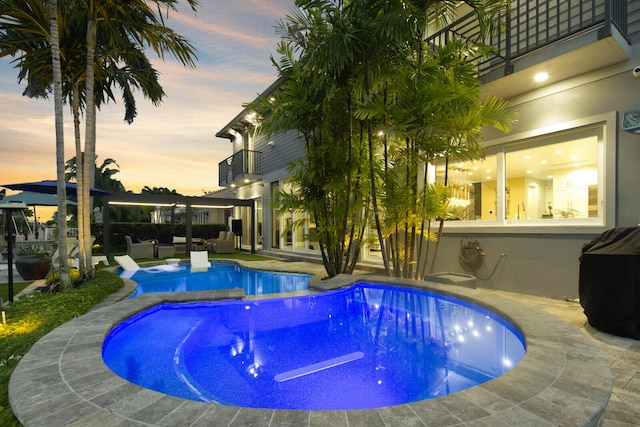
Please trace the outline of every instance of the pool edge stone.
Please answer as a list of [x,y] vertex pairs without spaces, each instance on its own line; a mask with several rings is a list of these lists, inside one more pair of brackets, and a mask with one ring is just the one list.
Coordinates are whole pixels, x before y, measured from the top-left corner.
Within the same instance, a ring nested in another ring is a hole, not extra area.
[[[431,282],[421,282],[377,276],[340,276],[314,283],[312,291],[335,289],[359,282],[384,283],[428,290],[459,298],[490,309],[513,323],[524,335],[528,347],[559,348],[564,359],[562,366],[556,365],[551,376],[544,357],[526,357],[508,373],[481,385],[448,396],[392,407],[358,411],[345,411],[344,425],[356,419],[382,420],[386,417],[406,419],[410,411],[418,424],[433,422],[424,408],[447,408],[432,415],[441,419],[439,425],[455,425],[475,421],[499,425],[519,417],[523,420],[537,420],[543,424],[554,425],[562,414],[554,413],[553,408],[563,411],[565,419],[582,420],[578,424],[584,426],[602,425],[605,409],[611,395],[613,384],[611,369],[606,358],[594,344],[593,339],[560,319],[516,300],[496,295],[489,291]],[[123,320],[149,307],[165,301],[188,301],[196,299],[195,294],[173,293],[143,296],[121,301],[105,308],[100,308],[63,325],[38,341],[18,364],[9,382],[10,403],[16,416],[25,427],[44,425],[53,427],[67,425],[62,416],[73,412],[74,408],[81,409],[75,422],[95,420],[110,416],[114,420],[135,423],[142,421],[128,410],[122,413],[117,409],[131,393],[148,391],[113,374],[113,379],[106,378],[100,382],[111,381],[120,386],[106,387],[105,393],[86,398],[87,394],[72,375],[67,378],[63,362],[72,357],[80,368],[84,357],[87,363],[96,363],[95,352],[111,328]],[[173,397],[166,399],[158,392],[159,398],[137,412],[154,413],[154,404],[164,403],[163,416],[153,422],[148,418],[143,421],[151,425],[161,425],[173,417],[191,419],[196,426],[200,417],[207,418],[207,425],[217,425],[216,411],[220,416],[220,425],[240,425],[250,419],[260,425],[288,425],[289,417],[273,416],[280,411],[232,407],[210,403],[195,402]],[[28,363],[42,359],[57,360],[58,372],[42,383],[41,371]],[[543,379],[535,383],[536,392],[523,390],[517,378],[535,378],[537,371]],[[478,404],[494,394],[501,407],[489,412]],[[46,397],[46,402],[38,401],[40,408],[56,408],[45,414],[33,407],[34,386],[38,396]],[[456,410],[455,401],[478,407],[481,411]],[[323,411],[308,411],[310,420],[324,419]],[[530,318],[547,323],[546,334]],[[204,301],[214,296],[204,292],[196,298]],[[121,387],[129,391],[124,397],[114,392]],[[583,346],[591,351],[576,354],[575,350]],[[87,365],[87,371],[103,371],[95,366]],[[600,380],[595,385],[590,383],[592,375]],[[582,372],[591,372],[591,376],[583,376]],[[111,404],[101,406],[106,400]]]

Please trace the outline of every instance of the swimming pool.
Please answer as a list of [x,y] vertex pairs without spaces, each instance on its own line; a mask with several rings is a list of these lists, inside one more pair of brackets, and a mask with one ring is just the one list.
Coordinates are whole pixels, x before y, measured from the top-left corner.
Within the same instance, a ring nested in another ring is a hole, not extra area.
[[460,300],[425,291],[359,282],[345,289],[307,296],[226,302],[166,303],[155,306],[128,319],[117,326],[108,334],[103,346],[103,359],[108,367],[122,377],[141,386],[182,398],[255,408],[327,410],[332,409],[361,409],[395,405],[446,395],[483,383],[508,371],[525,355],[524,338],[512,325],[489,311]]
[[165,266],[161,269],[156,267],[139,269],[129,278],[137,283],[136,291],[130,297],[136,296],[151,292],[180,292],[242,288],[246,295],[255,295],[308,290],[308,280],[313,276],[304,274],[271,272],[248,269],[231,263],[212,262],[207,272],[190,272],[190,264],[179,264],[175,266]]

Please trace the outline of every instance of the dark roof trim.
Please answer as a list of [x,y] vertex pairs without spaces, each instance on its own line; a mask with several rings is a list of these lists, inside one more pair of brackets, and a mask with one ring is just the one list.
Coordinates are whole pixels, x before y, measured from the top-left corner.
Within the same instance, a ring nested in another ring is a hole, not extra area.
[[[215,134],[216,137],[232,140],[236,139],[234,135],[229,132],[233,129],[240,133],[251,126],[251,123],[243,119],[249,112],[247,108],[244,108],[241,112],[232,119],[228,124]],[[279,78],[257,97],[253,100],[257,100],[261,97],[269,95],[281,86],[282,80],[283,79]]]

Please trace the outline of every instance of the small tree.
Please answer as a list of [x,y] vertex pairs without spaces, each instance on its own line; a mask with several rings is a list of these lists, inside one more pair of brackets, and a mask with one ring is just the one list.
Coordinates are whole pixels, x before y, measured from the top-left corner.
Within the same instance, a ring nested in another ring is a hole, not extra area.
[[[329,130],[342,129],[343,117],[348,116],[349,146],[362,149],[364,140],[366,148],[359,160],[368,162],[368,174],[362,173],[361,163],[343,171],[343,176],[371,189],[360,198],[362,215],[368,216],[370,205],[386,272],[405,277],[422,277],[424,269],[417,264],[426,257],[430,239],[437,239],[437,234],[431,232],[431,220],[447,216],[447,191],[440,186],[427,185],[426,178],[420,179],[420,169],[436,156],[455,154],[459,157],[478,158],[483,156],[479,130],[488,124],[506,130],[514,117],[502,100],[480,101],[475,67],[466,60],[468,49],[481,49],[484,35],[500,28],[508,11],[509,2],[501,0],[466,1],[475,12],[481,28],[477,40],[465,44],[454,41],[434,51],[423,42],[428,16],[434,17],[438,23],[446,23],[455,13],[456,4],[444,1],[362,1],[300,0],[295,3],[300,9],[279,26],[283,37],[279,67],[285,102],[278,102],[268,110],[267,126],[272,130],[298,130],[304,137],[307,149],[306,159],[295,167],[294,171],[305,171],[306,176],[293,174],[298,191],[282,196],[291,209],[311,209],[314,200],[322,205],[341,206],[323,192],[333,181],[326,171],[338,166],[327,164],[337,159],[326,153],[334,149],[350,162],[355,159],[340,151],[340,145]],[[342,212],[352,218],[357,214],[345,205]],[[306,195],[302,204],[297,193]]]
[[[280,89],[270,97],[261,99],[249,107],[259,110],[264,118],[257,131],[266,134],[277,132],[296,131],[301,134],[305,145],[305,157],[296,161],[290,166],[292,191],[282,190],[270,203],[282,215],[305,211],[309,216],[299,221],[293,221],[283,230],[285,234],[304,227],[315,228],[320,251],[327,274],[331,277],[341,273],[351,273],[355,267],[359,252],[364,242],[368,216],[368,199],[366,177],[363,179],[363,163],[367,157],[363,149],[361,134],[353,136],[352,98],[349,89],[337,84],[330,78],[322,78],[302,60],[295,59],[294,50],[300,47],[301,38],[292,37],[281,43],[278,49],[281,59],[276,63],[282,82]],[[325,28],[321,17],[317,15],[302,23],[297,23],[310,28],[315,37],[320,38]],[[282,31],[293,36],[301,33],[289,31],[286,26],[281,26]]]
[[380,194],[383,216],[383,234],[387,242],[394,276],[422,279],[429,254],[430,241],[438,242],[443,228],[434,234],[431,230],[431,221],[437,218],[441,221],[450,216],[447,190],[438,186],[428,184],[426,166],[435,159],[444,156],[465,160],[482,158],[484,154],[480,132],[484,126],[493,126],[506,132],[516,117],[504,100],[492,99],[480,101],[479,90],[480,84],[476,76],[475,66],[467,61],[465,53],[473,46],[454,40],[434,51],[424,49],[420,56],[414,56],[398,69],[395,79],[386,86],[386,96],[373,98],[371,108],[363,108],[357,113],[359,117],[378,115],[384,124],[385,133],[381,139],[384,147],[384,166],[380,172],[382,185]]

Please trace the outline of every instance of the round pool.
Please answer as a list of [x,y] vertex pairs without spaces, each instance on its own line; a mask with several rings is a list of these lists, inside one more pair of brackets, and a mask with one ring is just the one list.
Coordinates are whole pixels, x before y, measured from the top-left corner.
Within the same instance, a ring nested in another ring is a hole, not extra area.
[[255,408],[324,410],[377,408],[443,396],[486,382],[507,372],[525,355],[524,337],[508,322],[487,310],[460,300],[420,290],[367,283],[359,283],[340,290],[297,297],[221,302],[163,303],[133,316],[112,329],[104,341],[102,354],[106,365],[118,375],[138,385],[182,398]]

